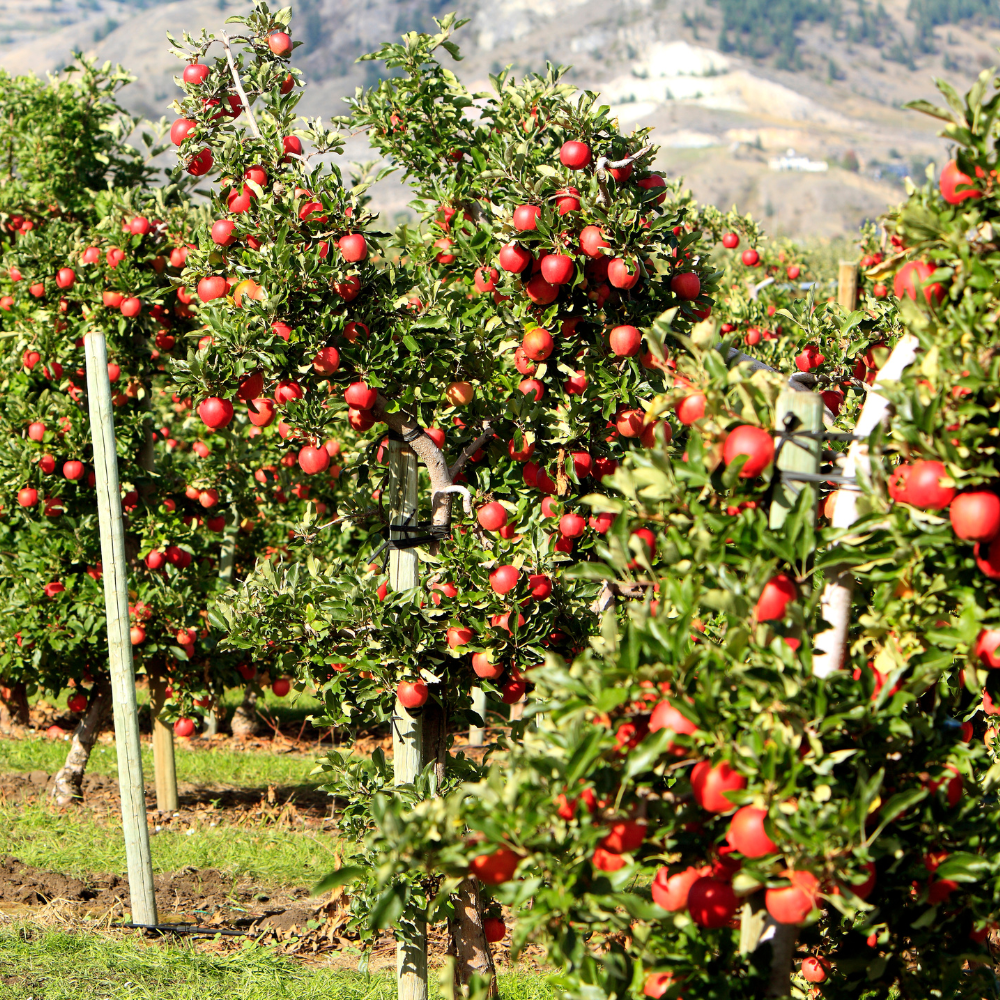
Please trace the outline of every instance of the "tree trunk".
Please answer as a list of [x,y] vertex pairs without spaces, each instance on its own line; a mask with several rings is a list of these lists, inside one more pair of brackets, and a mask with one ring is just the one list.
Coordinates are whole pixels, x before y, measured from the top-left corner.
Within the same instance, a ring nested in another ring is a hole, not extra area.
[[82,799],[82,781],[92,748],[112,706],[110,678],[103,676],[95,680],[85,714],[74,732],[66,762],[54,778],[52,795],[58,805],[65,806]]
[[776,924],[774,934],[771,939],[772,951],[771,973],[765,997],[770,998],[784,998],[789,996],[791,991],[791,969],[798,928],[794,925]]
[[22,682],[15,682],[9,687],[0,686],[0,733],[9,734],[14,726],[27,726],[29,722],[29,710],[26,692],[26,685]]
[[174,735],[172,727],[159,718],[166,698],[167,676],[155,668],[149,668],[149,687],[151,698],[153,760],[157,810],[163,812],[174,812],[178,807],[178,799],[174,745]]
[[472,876],[464,880],[452,898],[455,914],[449,921],[449,931],[455,958],[455,987],[460,991],[467,987],[474,973],[490,982],[489,997],[497,997],[498,993],[495,966],[492,953],[483,928],[484,911],[478,880]]
[[251,686],[247,685],[242,703],[234,711],[231,724],[232,734],[235,739],[245,739],[253,737],[257,733],[259,725],[256,713],[257,695]]

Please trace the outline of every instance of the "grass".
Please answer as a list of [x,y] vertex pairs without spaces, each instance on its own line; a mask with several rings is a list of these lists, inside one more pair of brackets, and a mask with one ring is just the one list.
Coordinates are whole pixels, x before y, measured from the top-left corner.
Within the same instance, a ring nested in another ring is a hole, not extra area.
[[[197,784],[218,783],[248,788],[265,788],[269,785],[311,785],[320,783],[320,775],[309,777],[315,763],[313,758],[299,755],[271,754],[257,749],[237,750],[230,747],[210,747],[203,749],[185,749],[178,744],[174,749],[178,781]],[[54,774],[64,763],[68,747],[68,742],[43,739],[0,740],[0,771],[23,772],[39,770]],[[98,744],[92,752],[87,772],[117,777],[117,758],[115,745]],[[147,782],[152,780],[152,750],[147,742],[143,748],[143,767]]]
[[[392,1000],[396,995],[394,977],[387,973],[367,976],[343,970],[312,969],[277,955],[274,950],[247,942],[238,951],[225,955],[206,953],[187,943],[151,943],[134,934],[111,938],[84,931],[73,932],[45,930],[26,924],[0,926],[0,1000],[162,1000],[222,1000],[237,996],[241,1000]],[[545,1000],[552,995],[541,976],[512,973],[499,976],[501,1000]],[[431,997],[441,997],[434,983]]]
[[[187,866],[222,869],[235,877],[250,876],[267,886],[311,886],[335,866],[340,841],[331,834],[260,825],[242,827],[231,825],[212,826],[210,819],[183,830],[164,829],[150,839],[154,871],[171,872]],[[126,873],[126,861],[119,814],[99,815],[87,812],[62,812],[43,801],[26,805],[0,807],[0,844],[23,863],[81,878],[91,873]]]

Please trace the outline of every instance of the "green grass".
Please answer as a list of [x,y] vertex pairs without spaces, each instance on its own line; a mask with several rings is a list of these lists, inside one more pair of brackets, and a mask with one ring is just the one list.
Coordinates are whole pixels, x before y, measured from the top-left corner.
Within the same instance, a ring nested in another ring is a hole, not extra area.
[[[177,745],[175,755],[178,781],[199,784],[214,782],[248,788],[263,787],[270,785],[306,785],[319,783],[320,776],[309,777],[316,760],[303,755],[272,754],[258,749],[236,750],[229,747],[211,747],[203,749],[186,750]],[[68,748],[68,742],[43,739],[0,740],[0,771],[23,772],[38,770],[54,773],[63,765]],[[98,744],[92,752],[88,768],[90,773],[117,776],[117,759],[115,746]],[[143,749],[143,768],[147,780],[152,780],[152,751],[147,742]]]
[[[206,954],[183,942],[150,943],[135,935],[111,938],[88,932],[45,931],[27,924],[0,926],[0,1000],[146,1000],[228,1000],[235,997],[241,1000],[392,1000],[396,995],[394,978],[388,973],[365,976],[355,972],[308,968],[249,942],[231,955]],[[501,1000],[545,1000],[552,995],[541,976],[512,973],[499,976]],[[431,996],[441,996],[434,988]]]
[[[187,866],[222,869],[235,876],[251,876],[265,886],[310,886],[336,866],[340,841],[333,834],[259,825],[244,828],[231,825],[211,826],[210,818],[191,827],[191,833],[165,829],[150,838],[154,871],[171,872]],[[5,853],[10,853],[26,864],[80,878],[90,873],[126,873],[126,862],[119,815],[99,816],[86,812],[62,812],[43,801],[29,804],[0,808],[0,843]]]

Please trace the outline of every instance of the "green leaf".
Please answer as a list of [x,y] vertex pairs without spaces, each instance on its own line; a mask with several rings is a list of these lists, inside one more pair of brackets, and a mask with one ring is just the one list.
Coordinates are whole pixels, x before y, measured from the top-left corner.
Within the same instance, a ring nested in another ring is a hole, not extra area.
[[330,890],[358,880],[365,875],[365,869],[359,866],[344,866],[326,876],[315,885],[310,893],[314,896],[321,895]]

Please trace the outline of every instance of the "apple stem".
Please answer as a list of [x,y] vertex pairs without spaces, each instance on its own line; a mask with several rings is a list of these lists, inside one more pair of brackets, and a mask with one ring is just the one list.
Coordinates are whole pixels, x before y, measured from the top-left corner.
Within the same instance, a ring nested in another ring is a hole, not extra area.
[[221,42],[225,50],[227,60],[235,86],[254,132],[258,138],[263,138],[250,105],[235,63],[228,34],[222,30],[221,35]]

